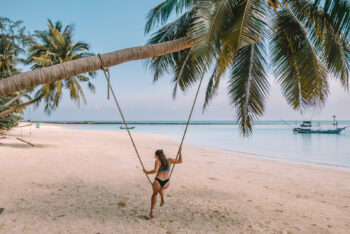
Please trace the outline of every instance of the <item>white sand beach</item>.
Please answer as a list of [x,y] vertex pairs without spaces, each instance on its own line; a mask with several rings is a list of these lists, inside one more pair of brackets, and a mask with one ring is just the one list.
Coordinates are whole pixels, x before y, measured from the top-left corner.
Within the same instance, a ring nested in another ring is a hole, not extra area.
[[[32,147],[15,139],[20,135],[20,130],[16,128],[9,132],[6,139],[0,139],[0,207],[5,209],[0,216],[0,233],[198,233],[350,233],[350,171],[281,162],[252,158],[200,148],[196,146],[186,144],[183,148],[183,164],[176,166],[169,188],[166,192],[166,203],[164,207],[157,206],[154,213],[155,218],[151,220],[144,218],[149,214],[151,190],[126,133],[108,131],[68,130],[55,125],[41,124],[40,129],[32,128],[32,137],[28,139],[28,128],[23,136],[36,146]],[[134,133],[135,140],[147,169],[150,170],[154,164],[154,151],[161,147],[170,158],[175,155],[179,143],[166,138]]]

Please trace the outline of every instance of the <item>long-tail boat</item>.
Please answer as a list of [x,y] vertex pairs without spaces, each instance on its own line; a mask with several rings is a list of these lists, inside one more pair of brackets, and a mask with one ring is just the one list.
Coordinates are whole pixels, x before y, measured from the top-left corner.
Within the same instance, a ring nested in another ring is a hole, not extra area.
[[319,128],[319,129],[312,128],[316,126],[320,127],[320,125],[313,125],[311,121],[303,121],[303,123],[298,127],[293,129],[294,134],[295,133],[312,134],[314,133],[319,134],[339,134],[347,127],[340,128],[338,127],[338,123],[335,119],[336,116],[334,114],[333,119],[334,119],[333,124],[334,129],[323,129]]
[[120,126],[120,129],[134,129],[135,127],[136,126],[129,127],[127,128],[123,126]]

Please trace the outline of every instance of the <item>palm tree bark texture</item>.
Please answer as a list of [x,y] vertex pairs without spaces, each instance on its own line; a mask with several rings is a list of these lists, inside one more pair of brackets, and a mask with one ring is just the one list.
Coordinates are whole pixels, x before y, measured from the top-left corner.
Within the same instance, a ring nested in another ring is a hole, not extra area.
[[[82,58],[43,68],[18,74],[2,80],[0,80],[0,97],[28,88],[35,87],[39,85],[71,77],[82,73],[94,71],[101,69],[101,63],[98,56],[90,56],[92,57]],[[186,38],[181,38],[176,40],[160,43],[123,49],[101,55],[105,62],[105,66],[109,67],[133,60],[140,60],[142,59],[156,57],[182,50],[192,47],[192,44],[190,40]]]

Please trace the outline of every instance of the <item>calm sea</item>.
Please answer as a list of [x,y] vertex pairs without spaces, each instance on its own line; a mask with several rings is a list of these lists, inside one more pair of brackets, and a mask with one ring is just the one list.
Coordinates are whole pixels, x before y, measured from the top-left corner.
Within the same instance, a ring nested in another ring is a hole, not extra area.
[[[213,121],[209,123],[214,125],[190,125],[188,131],[185,142],[208,148],[239,153],[243,155],[289,161],[350,168],[350,128],[348,128],[340,134],[294,134],[291,128],[295,126],[301,122],[291,121],[286,122],[276,121],[260,121],[255,123],[253,134],[247,138],[243,138],[239,131],[238,126],[224,121]],[[173,124],[165,124],[168,122],[152,122],[154,124],[141,124],[150,122],[136,122],[133,132],[169,137],[180,142],[185,125],[173,125],[175,123],[184,123],[182,122],[172,122]],[[122,131],[126,131],[120,129],[121,124],[112,124],[88,124],[66,125],[64,127],[72,129],[95,130]],[[321,129],[332,128],[330,121],[317,121],[314,123],[321,123]],[[339,121],[339,127],[346,126],[350,126],[350,121]],[[194,123],[199,124],[208,123],[195,121]]]

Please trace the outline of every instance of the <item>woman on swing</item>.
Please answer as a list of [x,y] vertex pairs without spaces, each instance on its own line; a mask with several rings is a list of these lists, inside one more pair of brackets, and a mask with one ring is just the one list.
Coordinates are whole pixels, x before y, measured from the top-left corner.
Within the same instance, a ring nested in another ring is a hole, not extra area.
[[156,161],[155,162],[155,166],[153,170],[149,171],[143,169],[145,174],[152,174],[157,173],[155,177],[155,179],[152,186],[153,188],[153,193],[151,199],[151,205],[150,218],[153,218],[153,209],[156,203],[158,193],[159,193],[161,197],[161,201],[160,206],[164,206],[164,190],[168,188],[170,183],[169,181],[170,169],[172,164],[178,164],[182,163],[182,159],[181,148],[179,150],[179,159],[175,159],[169,158],[167,159],[162,149],[156,151],[155,154]]

